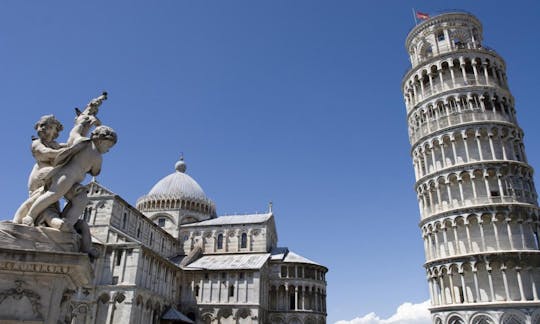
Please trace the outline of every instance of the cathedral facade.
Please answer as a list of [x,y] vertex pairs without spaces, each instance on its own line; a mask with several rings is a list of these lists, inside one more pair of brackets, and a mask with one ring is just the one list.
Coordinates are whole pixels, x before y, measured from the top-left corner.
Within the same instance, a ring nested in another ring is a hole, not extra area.
[[94,246],[100,253],[94,264],[94,285],[80,294],[81,303],[77,312],[76,323],[310,323],[315,324],[326,323],[326,267],[277,245],[278,237],[271,205],[267,213],[247,215],[217,216],[215,204],[208,198],[197,182],[186,173],[186,164],[181,160],[175,166],[175,171],[161,180],[133,206],[104,186],[94,181],[89,185],[90,202],[82,216],[89,224]]
[[539,212],[532,168],[528,163],[523,143],[524,134],[516,119],[515,102],[508,86],[505,61],[494,50],[483,45],[482,25],[475,16],[462,12],[449,12],[426,19],[411,30],[406,38],[406,46],[412,66],[403,78],[402,85],[406,106],[412,157],[416,179],[415,189],[417,194],[421,218],[420,223],[425,250],[426,261],[425,266],[431,299],[431,309],[434,324],[519,324],[540,323],[540,269]]

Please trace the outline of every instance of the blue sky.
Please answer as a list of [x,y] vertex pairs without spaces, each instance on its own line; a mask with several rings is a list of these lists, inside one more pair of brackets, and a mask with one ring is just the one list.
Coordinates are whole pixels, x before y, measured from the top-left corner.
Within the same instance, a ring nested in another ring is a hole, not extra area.
[[424,259],[416,198],[413,189],[414,177],[409,151],[405,111],[400,88],[401,78],[410,65],[403,41],[414,24],[412,8],[432,14],[448,8],[459,8],[475,14],[484,24],[484,44],[495,49],[506,60],[510,87],[513,93],[530,163],[535,167],[540,167],[540,136],[538,98],[540,74],[539,53],[540,8],[537,1],[494,2],[490,1],[172,1],[3,1],[0,5],[0,100],[4,117],[0,133],[5,142],[0,179],[0,219],[9,219],[26,195],[26,180],[33,163],[29,148],[34,123],[41,115],[53,113],[68,127],[73,122],[73,107],[81,107],[105,89],[111,95],[100,111],[101,120],[119,131],[119,143],[104,158],[103,174],[97,180],[130,202],[145,194],[157,180],[172,172],[181,151],[185,156],[189,172],[216,203],[219,214],[244,213],[266,210],[268,202],[273,200],[280,245],[328,266],[328,323],[352,319],[372,312],[387,319],[402,302],[422,303],[429,297],[422,264]]

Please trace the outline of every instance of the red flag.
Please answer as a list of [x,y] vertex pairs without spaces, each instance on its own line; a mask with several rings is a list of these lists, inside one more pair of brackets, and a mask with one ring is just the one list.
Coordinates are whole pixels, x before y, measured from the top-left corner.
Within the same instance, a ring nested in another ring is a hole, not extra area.
[[416,16],[419,20],[420,19],[424,20],[429,19],[429,15],[427,13],[419,12],[417,10],[416,15]]

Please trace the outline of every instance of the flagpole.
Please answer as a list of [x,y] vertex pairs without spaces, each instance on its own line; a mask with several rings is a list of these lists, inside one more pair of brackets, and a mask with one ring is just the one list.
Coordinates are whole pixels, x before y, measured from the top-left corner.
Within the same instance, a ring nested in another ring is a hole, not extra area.
[[413,17],[415,22],[415,25],[419,24],[417,23],[416,12],[414,8],[412,8]]

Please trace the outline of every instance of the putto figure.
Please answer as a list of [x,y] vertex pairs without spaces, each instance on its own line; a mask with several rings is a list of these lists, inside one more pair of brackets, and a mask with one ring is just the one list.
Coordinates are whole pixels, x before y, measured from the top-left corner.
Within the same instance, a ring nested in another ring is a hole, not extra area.
[[[100,173],[102,162],[102,154],[106,153],[117,141],[117,135],[112,128],[105,126],[97,126],[88,138],[88,133],[92,126],[102,125],[96,116],[98,108],[106,97],[106,93],[91,101],[83,112],[79,112],[75,120],[75,124],[66,143],[57,143],[56,139],[63,128],[62,124],[52,115],[42,116],[35,126],[39,138],[33,138],[32,147],[32,153],[36,161],[30,175],[28,184],[29,192],[29,198],[19,207],[12,222],[31,226],[40,225],[52,227],[64,231],[77,231],[82,237],[81,251],[90,253],[90,237],[87,224],[79,218],[87,204],[87,188],[81,184],[87,174],[95,176]],[[59,202],[64,197],[67,203],[64,208],[60,210]]]

